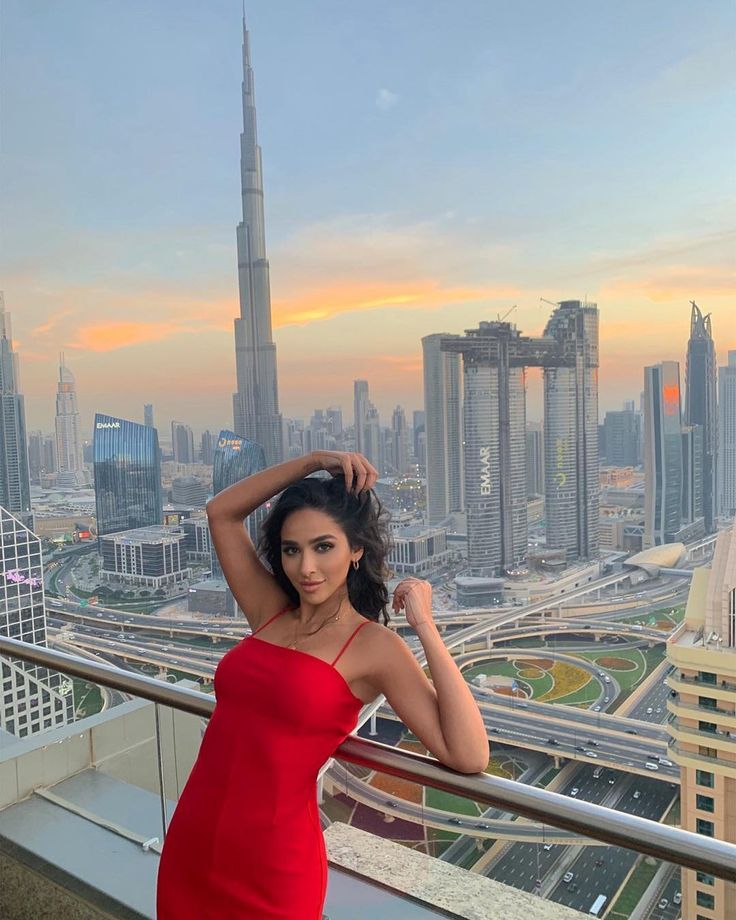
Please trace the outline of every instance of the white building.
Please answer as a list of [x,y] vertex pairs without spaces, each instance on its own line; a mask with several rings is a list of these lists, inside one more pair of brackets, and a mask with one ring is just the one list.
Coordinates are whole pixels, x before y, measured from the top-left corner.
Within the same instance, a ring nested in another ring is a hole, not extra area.
[[390,568],[397,574],[423,577],[439,569],[450,561],[451,552],[447,547],[447,535],[444,528],[413,525],[394,530],[392,534],[392,546],[388,560]]

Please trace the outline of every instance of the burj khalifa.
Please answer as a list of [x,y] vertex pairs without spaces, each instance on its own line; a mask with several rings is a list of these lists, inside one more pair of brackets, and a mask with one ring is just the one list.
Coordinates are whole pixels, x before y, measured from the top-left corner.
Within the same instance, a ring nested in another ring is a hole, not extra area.
[[236,357],[237,392],[233,396],[234,431],[239,435],[262,446],[267,466],[283,460],[282,418],[279,411],[275,344],[272,339],[269,264],[266,256],[261,149],[257,142],[256,115],[253,72],[250,57],[249,34],[243,18],[243,78],[242,89],[243,131],[241,135],[241,156],[242,219],[237,228],[237,245],[240,315],[234,322]]

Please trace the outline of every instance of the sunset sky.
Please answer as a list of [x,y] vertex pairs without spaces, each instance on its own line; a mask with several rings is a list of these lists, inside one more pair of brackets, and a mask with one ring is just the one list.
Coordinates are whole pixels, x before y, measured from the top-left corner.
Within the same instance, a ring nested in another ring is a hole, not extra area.
[[[285,415],[308,418],[314,408],[337,403],[352,422],[352,380],[365,377],[386,425],[397,402],[410,412],[422,407],[421,336],[435,331],[457,333],[518,306],[510,316],[526,334],[540,334],[551,308],[539,298],[597,301],[601,314],[601,412],[640,395],[644,364],[684,357],[691,298],[711,314],[720,363],[736,344],[735,249],[736,7],[731,0],[618,0],[613,4],[578,0],[374,0],[370,5],[334,0],[249,0],[247,5],[264,167],[266,219],[281,408]],[[0,285],[13,320],[29,429],[52,430],[58,352],[63,349],[77,382],[84,433],[89,434],[94,410],[142,421],[142,404],[151,401],[164,440],[172,416],[199,430],[230,427],[234,370],[233,319],[237,314],[235,227],[240,217],[239,160],[241,53],[240,0],[129,0],[125,4],[91,0],[4,0],[0,9]],[[540,417],[538,381],[530,381],[530,418]]]

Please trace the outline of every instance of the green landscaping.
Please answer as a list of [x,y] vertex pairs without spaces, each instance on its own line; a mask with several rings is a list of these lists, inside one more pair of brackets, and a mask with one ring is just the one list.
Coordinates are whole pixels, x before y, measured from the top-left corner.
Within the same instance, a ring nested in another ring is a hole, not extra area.
[[623,889],[611,908],[606,915],[607,920],[627,920],[638,904],[660,865],[659,861],[647,858],[641,860],[629,878]]
[[532,672],[532,668],[528,663],[530,659],[524,658],[525,665],[518,667],[511,661],[501,659],[488,661],[463,670],[467,681],[480,674],[488,676],[502,676],[517,680],[522,688],[527,691],[530,698],[534,699],[542,696],[551,690],[554,685],[553,679],[548,672],[543,669],[534,667],[533,671],[539,675],[535,677],[520,676]]
[[76,677],[72,678],[73,684],[73,697],[76,714],[78,718],[83,718],[97,713],[101,711],[103,703],[101,692],[97,685]]

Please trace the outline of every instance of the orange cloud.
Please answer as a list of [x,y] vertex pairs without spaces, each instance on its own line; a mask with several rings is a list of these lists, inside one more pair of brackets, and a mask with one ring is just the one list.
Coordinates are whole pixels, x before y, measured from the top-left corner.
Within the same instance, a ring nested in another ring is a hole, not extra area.
[[422,308],[439,308],[453,304],[478,302],[495,299],[516,297],[520,293],[517,287],[443,287],[441,283],[432,279],[411,281],[383,282],[339,281],[314,289],[300,295],[275,300],[273,304],[274,327],[278,328],[290,325],[303,325],[315,321],[325,320],[342,314],[397,307]]
[[113,323],[84,326],[78,330],[76,341],[70,343],[68,347],[87,350],[95,352],[106,352],[139,344],[164,340],[182,331],[181,327],[171,323]]

